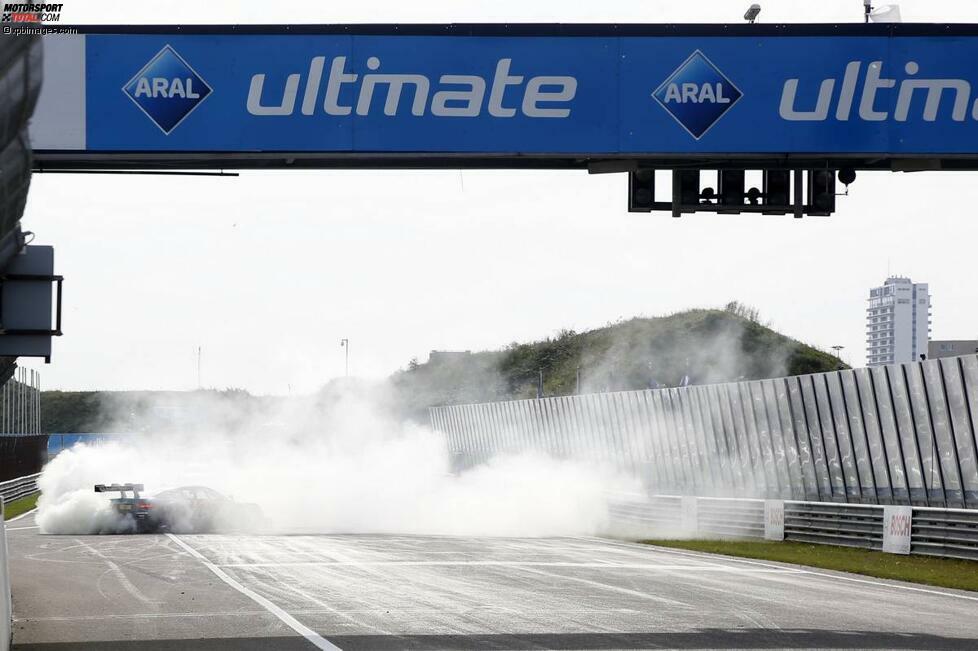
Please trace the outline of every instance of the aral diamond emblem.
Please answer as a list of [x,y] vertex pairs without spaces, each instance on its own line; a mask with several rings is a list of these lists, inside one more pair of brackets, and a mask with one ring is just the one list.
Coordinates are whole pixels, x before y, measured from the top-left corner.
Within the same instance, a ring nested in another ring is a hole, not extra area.
[[743,96],[741,92],[701,51],[697,50],[670,75],[652,94],[655,100],[691,135],[698,140]]
[[170,46],[166,46],[152,58],[121,90],[167,135],[174,129],[211,94],[212,89],[194,69]]

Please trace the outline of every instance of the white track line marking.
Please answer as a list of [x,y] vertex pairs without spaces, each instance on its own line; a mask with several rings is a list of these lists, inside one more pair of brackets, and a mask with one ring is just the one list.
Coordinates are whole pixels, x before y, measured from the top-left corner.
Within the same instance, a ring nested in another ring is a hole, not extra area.
[[655,602],[684,607],[692,607],[690,604],[644,592],[630,589],[615,585],[574,576],[570,576],[548,572],[541,570],[522,567],[524,568],[516,568],[532,574],[557,578],[563,580],[576,582],[609,591],[649,600]]
[[10,523],[15,522],[27,516],[35,513],[37,509],[35,508],[8,520],[5,522]]
[[[174,613],[146,613],[94,615],[13,618],[13,622],[40,622],[44,621],[59,622],[155,619],[195,619],[213,617],[237,617],[274,616],[265,609],[224,612]],[[401,612],[416,615],[442,615],[447,612],[458,613],[496,613],[512,615],[515,609],[500,606],[480,605],[476,607],[460,607],[450,610],[443,607],[402,609]],[[608,607],[606,608],[566,608],[560,609],[548,608],[542,609],[520,608],[518,613],[538,615],[572,615],[618,613],[635,613],[634,608],[624,608]],[[386,613],[384,608],[361,608],[345,609],[303,608],[292,611],[296,614],[312,615],[359,614],[381,615]]]
[[316,647],[325,651],[341,651],[339,647],[334,645],[311,629],[307,627],[281,608],[269,600],[243,585],[223,571],[195,549],[171,533],[165,535],[198,560],[219,578],[233,588],[251,599],[274,615],[281,621]]
[[638,569],[658,571],[693,571],[751,573],[774,573],[795,574],[808,573],[804,570],[782,567],[753,568],[716,565],[697,565],[689,564],[671,565],[650,563],[552,562],[520,561],[297,561],[295,562],[239,563],[221,564],[216,567],[231,568],[302,567],[306,566],[345,567],[402,566],[459,566],[552,567],[618,569]]
[[[973,596],[905,585],[894,578],[893,583],[820,572],[802,568],[798,573],[851,582],[936,595],[972,601],[978,601],[978,596]],[[627,543],[598,539],[591,539],[617,546],[626,547],[630,549],[638,549],[643,547],[658,552],[692,558],[717,557],[736,562],[773,568],[784,567],[780,565],[738,557],[682,550],[641,543]]]
[[24,530],[39,529],[39,526],[35,525],[36,526],[14,527],[10,527],[6,528],[6,531],[17,531]]
[[162,603],[146,596],[131,582],[119,565],[106,556],[96,548],[76,538],[75,542],[94,556],[102,560],[107,566],[109,570],[117,579],[124,589],[137,599],[148,604],[157,604]]

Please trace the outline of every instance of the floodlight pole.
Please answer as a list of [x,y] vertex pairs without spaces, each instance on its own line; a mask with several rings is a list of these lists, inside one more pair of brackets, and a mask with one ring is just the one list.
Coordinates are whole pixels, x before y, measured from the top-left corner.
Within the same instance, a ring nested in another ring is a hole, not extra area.
[[841,345],[834,345],[830,347],[835,351],[835,353],[838,361],[840,365],[843,363],[841,359],[841,351],[845,347]]

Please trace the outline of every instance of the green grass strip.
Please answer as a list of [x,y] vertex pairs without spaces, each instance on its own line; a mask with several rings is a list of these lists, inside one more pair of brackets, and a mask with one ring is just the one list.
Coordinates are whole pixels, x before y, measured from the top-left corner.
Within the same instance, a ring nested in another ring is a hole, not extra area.
[[644,540],[644,544],[755,559],[789,563],[858,574],[879,578],[898,580],[955,589],[978,591],[978,562],[972,561],[912,555],[906,556],[848,547],[791,542],[712,540]]
[[27,512],[35,508],[39,494],[35,494],[15,500],[4,505],[4,519],[9,520],[17,516]]

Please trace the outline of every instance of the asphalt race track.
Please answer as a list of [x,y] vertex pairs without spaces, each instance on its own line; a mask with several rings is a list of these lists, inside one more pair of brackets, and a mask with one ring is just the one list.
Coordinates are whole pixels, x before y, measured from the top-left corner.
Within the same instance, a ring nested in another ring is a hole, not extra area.
[[141,651],[365,649],[504,649],[771,648],[978,649],[978,595],[820,571],[587,538],[483,539],[389,535],[195,536],[41,536],[29,515],[9,524],[8,539],[14,603],[14,649],[42,651],[137,649]]

